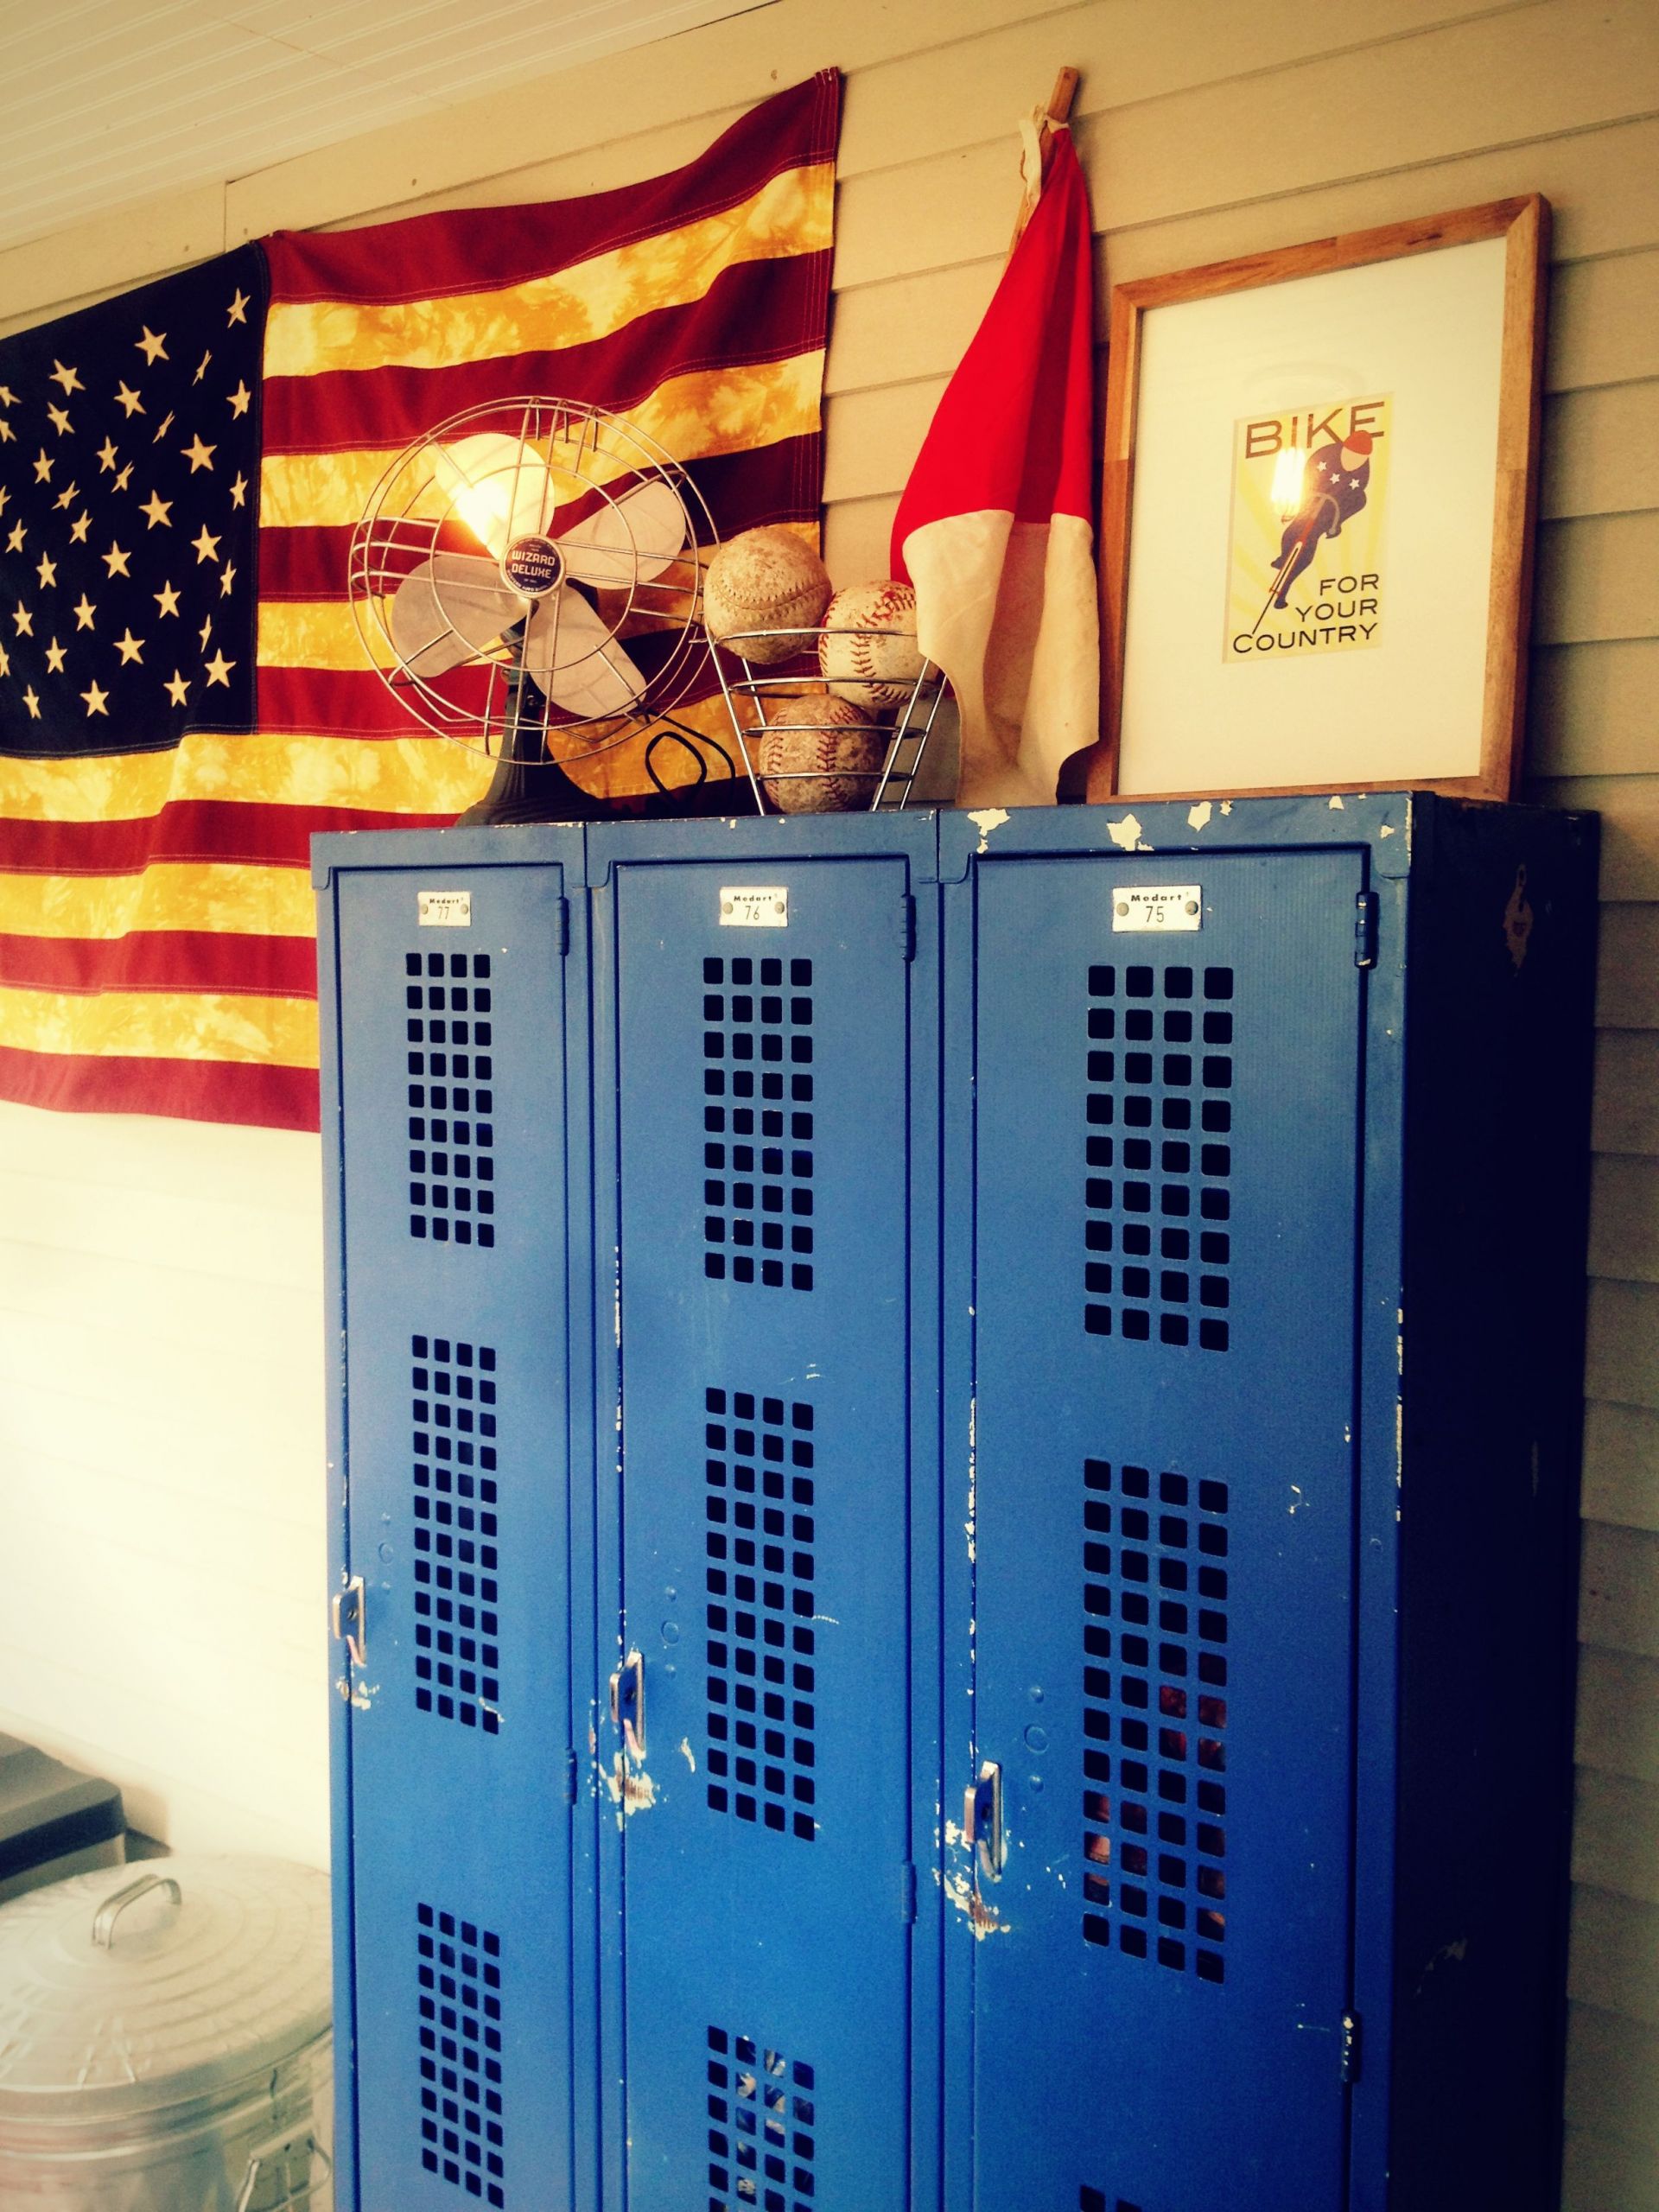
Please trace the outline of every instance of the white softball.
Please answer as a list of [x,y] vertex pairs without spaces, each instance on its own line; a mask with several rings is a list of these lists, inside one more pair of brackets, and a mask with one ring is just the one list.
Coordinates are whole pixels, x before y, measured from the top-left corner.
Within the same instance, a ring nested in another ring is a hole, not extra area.
[[[781,526],[765,526],[745,531],[717,549],[703,580],[703,618],[709,637],[719,642],[732,640],[730,649],[753,664],[771,664],[812,650],[816,628],[834,588],[817,554],[794,532]],[[747,638],[733,634],[756,631],[779,632],[781,635]]]
[[766,732],[750,741],[767,799],[781,811],[810,813],[868,810],[874,797],[890,741],[887,731],[872,725],[868,715],[841,698],[817,695],[770,702]]
[[891,580],[849,587],[836,594],[824,613],[818,643],[819,668],[836,695],[865,708],[885,712],[898,709],[908,700],[923,666],[916,639],[917,617],[915,590],[908,584]]

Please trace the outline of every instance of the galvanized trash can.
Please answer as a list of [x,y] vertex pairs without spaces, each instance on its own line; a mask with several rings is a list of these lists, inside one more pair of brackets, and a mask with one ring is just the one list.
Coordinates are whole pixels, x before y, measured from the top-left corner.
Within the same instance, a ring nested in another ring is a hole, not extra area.
[[11,2212],[329,2212],[327,2144],[330,2091],[329,1889],[326,1875],[288,1862],[260,1859],[183,1857],[77,1877],[0,1906],[0,2206]]

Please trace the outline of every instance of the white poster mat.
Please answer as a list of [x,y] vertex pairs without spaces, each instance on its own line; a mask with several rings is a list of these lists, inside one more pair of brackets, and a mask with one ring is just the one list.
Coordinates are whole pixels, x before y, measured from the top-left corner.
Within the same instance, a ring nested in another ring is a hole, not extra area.
[[[1440,779],[1477,774],[1480,761],[1496,477],[1506,240],[1497,238],[1147,310],[1141,322],[1118,790],[1121,794]],[[1227,601],[1235,424],[1252,414],[1336,404],[1368,392],[1390,394],[1393,437],[1388,493],[1389,618],[1382,644],[1365,652],[1225,658],[1219,648]]]

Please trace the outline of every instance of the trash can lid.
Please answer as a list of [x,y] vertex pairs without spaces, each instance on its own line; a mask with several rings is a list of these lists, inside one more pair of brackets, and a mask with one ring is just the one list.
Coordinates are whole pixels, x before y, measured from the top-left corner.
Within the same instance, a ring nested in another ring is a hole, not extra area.
[[329,1887],[326,1874],[286,1861],[259,1858],[186,1856],[77,1876],[0,1905],[0,2140],[9,2123],[106,2120],[185,2102],[273,2065],[321,2034],[329,2024]]

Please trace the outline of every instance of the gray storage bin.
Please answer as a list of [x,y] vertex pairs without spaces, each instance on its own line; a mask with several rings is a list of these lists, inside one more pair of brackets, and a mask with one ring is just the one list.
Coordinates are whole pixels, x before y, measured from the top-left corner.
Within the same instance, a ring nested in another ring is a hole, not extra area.
[[111,1783],[83,1774],[18,1738],[0,1732],[0,1904],[29,1890],[84,1872],[121,1865],[124,1859],[126,1826],[120,1789]]

